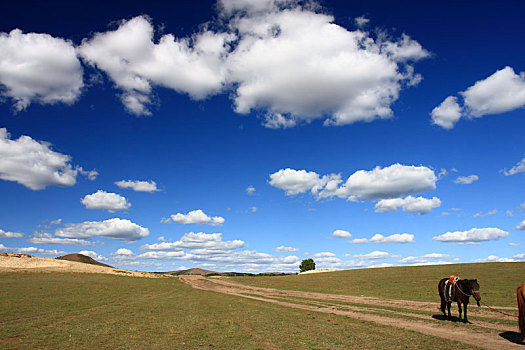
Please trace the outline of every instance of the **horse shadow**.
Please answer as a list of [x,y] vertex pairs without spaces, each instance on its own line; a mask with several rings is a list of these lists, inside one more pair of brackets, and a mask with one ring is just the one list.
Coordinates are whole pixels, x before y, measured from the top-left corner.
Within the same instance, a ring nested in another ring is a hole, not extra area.
[[[463,322],[463,320],[461,320],[456,316],[451,316],[451,318],[449,319],[445,316],[442,314],[436,314],[431,316],[433,317],[431,318],[441,321],[460,322],[464,323]],[[468,324],[472,324],[473,323],[469,321],[465,322]]]
[[517,332],[511,331],[507,331],[505,332],[499,333],[499,336],[513,343],[525,346],[525,343],[521,341],[521,334]]

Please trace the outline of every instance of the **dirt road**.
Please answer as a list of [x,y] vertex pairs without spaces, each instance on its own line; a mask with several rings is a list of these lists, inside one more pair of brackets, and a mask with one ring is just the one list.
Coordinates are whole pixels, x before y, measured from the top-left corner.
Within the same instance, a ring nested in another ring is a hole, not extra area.
[[[499,334],[508,334],[515,336],[516,327],[513,317],[497,316],[485,310],[476,310],[470,313],[473,324],[465,325],[442,320],[437,309],[437,303],[428,303],[399,300],[385,300],[376,298],[283,290],[255,287],[243,285],[224,278],[207,278],[200,276],[179,276],[180,280],[197,289],[212,291],[275,304],[287,307],[346,316],[351,318],[414,331],[424,334],[448,339],[487,349],[520,349],[525,350],[525,346],[511,342]],[[500,322],[494,318],[508,320]]]

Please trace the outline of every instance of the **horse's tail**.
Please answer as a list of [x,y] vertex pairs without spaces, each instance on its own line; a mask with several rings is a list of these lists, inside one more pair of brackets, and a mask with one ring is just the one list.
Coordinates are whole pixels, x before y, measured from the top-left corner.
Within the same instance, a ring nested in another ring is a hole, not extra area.
[[517,288],[517,298],[519,313],[518,323],[520,331],[523,340],[525,337],[525,283],[524,283]]

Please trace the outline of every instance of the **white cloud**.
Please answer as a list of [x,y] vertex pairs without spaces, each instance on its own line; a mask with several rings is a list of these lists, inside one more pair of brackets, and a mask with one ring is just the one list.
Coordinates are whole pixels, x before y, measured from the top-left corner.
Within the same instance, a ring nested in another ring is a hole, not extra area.
[[[315,12],[314,7],[302,7],[293,2],[287,2],[288,7],[283,10],[281,1],[266,1],[263,7],[243,6],[244,11],[233,12],[234,16],[228,18],[230,27],[238,33],[239,41],[227,58],[228,80],[236,86],[234,101],[236,112],[245,114],[258,109],[265,110],[268,114],[265,125],[269,127],[292,126],[299,122],[306,122],[327,117],[324,125],[342,125],[362,121],[371,121],[378,118],[390,118],[393,114],[390,106],[397,99],[402,88],[418,82],[422,77],[413,74],[413,66],[408,63],[428,56],[428,52],[415,41],[404,35],[397,40],[390,41],[384,36],[375,40],[366,30],[350,31],[334,23],[334,17]],[[226,17],[232,11],[225,11]]]
[[254,186],[251,185],[249,186],[245,189],[246,194],[251,195],[253,195],[255,193],[256,189]]
[[0,128],[0,179],[8,181],[14,181],[27,187],[33,190],[40,190],[44,189],[48,186],[73,186],[76,182],[76,178],[79,167],[73,168],[70,163],[71,157],[67,155],[56,152],[51,149],[51,144],[44,141],[37,141],[28,136],[21,136],[15,140],[10,139],[11,136],[5,128]]
[[367,254],[357,255],[348,255],[348,256],[361,259],[368,260],[383,259],[399,257],[399,255],[392,254],[387,252],[379,251],[374,251],[372,252]]
[[93,246],[94,243],[86,240],[74,238],[62,238],[56,237],[49,233],[35,233],[28,241],[35,244],[51,244],[72,245]]
[[436,253],[429,253],[431,254],[427,254],[420,256],[408,256],[398,261],[399,263],[406,264],[420,265],[429,264],[438,264],[447,263],[442,261],[440,262],[435,260],[440,259],[448,259],[452,257],[448,254]]
[[483,80],[478,81],[461,94],[469,111],[469,115],[473,117],[479,117],[490,114],[496,114],[505,112],[525,106],[525,73],[521,72],[518,76],[511,67],[507,66]]
[[334,257],[337,255],[331,252],[321,252],[319,253],[313,254],[314,257],[321,258],[330,257]]
[[496,228],[473,228],[466,231],[447,232],[443,234],[431,238],[436,241],[456,243],[476,243],[484,241],[496,240],[507,237],[509,233],[500,229]]
[[473,182],[478,180],[479,178],[478,176],[473,174],[474,175],[465,176],[461,176],[459,177],[455,180],[454,181],[455,184],[472,184]]
[[335,237],[346,238],[350,238],[352,236],[350,232],[343,230],[336,230],[331,234]]
[[[153,42],[154,30],[148,18],[140,16],[121,22],[118,29],[96,34],[89,40],[84,40],[78,51],[85,61],[107,73],[121,92],[121,100],[130,112],[138,115],[151,114],[149,108],[153,86],[164,86],[198,99],[231,90],[236,112],[245,114],[253,110],[261,110],[265,116],[264,125],[271,128],[288,127],[315,119],[325,119],[325,125],[341,125],[393,116],[391,105],[397,100],[402,89],[417,84],[422,77],[414,72],[413,63],[430,55],[418,42],[403,34],[400,38],[392,39],[387,35],[375,35],[363,30],[350,31],[334,23],[334,17],[322,13],[320,5],[313,1],[305,5],[295,1],[259,1],[255,3],[236,0],[219,2],[219,15],[216,20],[203,25],[200,31],[184,38],[176,38],[171,34],[163,35],[157,42]],[[368,20],[361,16],[356,20],[363,25]],[[222,28],[215,31],[209,28]]]
[[285,129],[295,127],[297,123],[296,117],[292,116],[285,116],[280,113],[267,113],[264,118],[263,126],[270,129]]
[[11,232],[7,231],[7,232],[1,229],[0,230],[0,238],[20,238],[24,236],[24,234],[23,233],[15,232]]
[[71,104],[77,100],[83,85],[82,68],[75,52],[75,48],[71,42],[45,34],[29,33],[25,34],[17,28],[8,33],[0,33],[0,88],[0,93],[4,96],[11,98],[14,102],[14,107],[17,112],[23,110],[32,103],[48,104],[61,103]]
[[218,233],[213,234],[197,233],[190,232],[182,236],[179,241],[169,243],[165,242],[151,245],[147,244],[140,248],[150,250],[137,256],[130,251],[122,251],[119,249],[120,254],[114,253],[111,255],[120,261],[130,261],[143,259],[176,260],[185,260],[199,265],[206,264],[214,264],[218,270],[226,271],[231,270],[251,272],[263,269],[267,271],[294,271],[298,270],[299,260],[298,256],[273,256],[269,254],[249,250],[239,251],[235,250],[245,246],[244,242],[239,240],[229,241],[222,241],[222,234]]
[[525,230],[525,220],[524,220],[520,222],[515,228],[517,230]]
[[515,214],[511,211],[513,210],[507,210],[505,214],[510,217],[513,217],[514,215]]
[[360,170],[353,173],[343,185],[339,186],[342,182],[340,174],[332,174],[321,176],[315,172],[306,170],[282,169],[270,175],[269,184],[285,191],[290,196],[309,191],[315,196],[322,198],[337,196],[351,200],[362,199],[376,199],[395,198],[401,196],[435,189],[437,178],[433,170],[424,166],[408,166],[397,163],[384,168],[377,167],[370,171]]
[[78,253],[81,254],[82,254],[90,257],[100,262],[101,261],[107,261],[108,259],[102,255],[99,254],[93,251],[91,251],[83,250]]
[[518,243],[508,243],[509,246],[520,246],[520,244]]
[[489,255],[488,257],[484,259],[479,259],[473,261],[477,262],[515,262],[516,260],[512,258],[502,258],[495,255]]
[[186,214],[179,213],[171,215],[170,217],[173,222],[184,224],[207,224],[213,226],[218,226],[222,225],[225,221],[224,217],[217,216],[211,217],[205,214],[201,209],[197,209],[189,212]]
[[58,225],[62,223],[62,219],[60,217],[59,219],[53,220],[49,222],[49,226],[56,225]]
[[351,243],[414,243],[414,234],[402,233],[404,234],[395,234],[388,236],[384,236],[380,234],[375,234],[372,238],[368,239],[364,238],[354,239],[348,242]]
[[515,175],[515,174],[525,172],[525,158],[522,158],[518,163],[509,170],[508,171],[506,170],[503,171],[506,176]]
[[368,24],[370,20],[364,16],[360,16],[354,19],[357,26],[361,28],[362,27],[363,27],[367,24]]
[[523,260],[525,259],[525,253],[521,253],[516,255],[515,254],[512,258],[514,259]]
[[49,255],[53,256],[65,254],[68,252],[63,251],[59,251],[55,249],[54,250],[50,250],[33,247],[25,247],[19,248],[11,247],[7,247],[2,244],[0,244],[0,251],[9,252],[11,252],[23,254],[32,254]]
[[270,179],[269,184],[275,187],[286,191],[286,195],[290,196],[309,191],[320,183],[321,179],[318,173],[302,170],[297,170],[286,168],[287,169],[282,169],[270,175]]
[[104,237],[128,242],[132,242],[147,236],[150,234],[149,230],[126,219],[113,218],[103,221],[87,221],[79,223],[66,224],[64,228],[59,228],[55,230],[55,235],[60,237],[71,238],[90,238],[94,236]]
[[353,195],[363,199],[380,199],[393,198],[405,195],[417,193],[435,189],[437,178],[433,170],[424,166],[408,166],[397,163],[383,169],[379,166],[370,171],[360,170],[351,175],[346,182],[338,191],[338,196],[343,196],[345,197]]
[[111,255],[122,256],[132,256],[136,255],[129,249],[125,248],[119,248],[116,252]]
[[274,249],[278,252],[293,252],[298,251],[301,249],[290,247],[284,246],[280,246]]
[[99,174],[97,170],[95,170],[87,171],[82,168],[83,167],[77,166],[76,169],[81,175],[86,176],[89,180],[94,181],[97,177]]
[[81,199],[81,203],[88,209],[99,209],[108,210],[109,212],[113,212],[119,210],[127,210],[131,205],[124,197],[115,193],[109,193],[103,190],[99,190],[93,194],[87,195]]
[[118,187],[123,188],[130,188],[134,190],[134,191],[143,192],[148,192],[150,193],[160,191],[157,187],[156,182],[151,180],[149,181],[142,181],[126,180],[116,181],[115,183]]
[[404,212],[407,212],[422,215],[430,213],[433,209],[439,207],[441,204],[441,200],[436,197],[429,199],[421,197],[415,197],[409,196],[403,199],[401,198],[384,199],[376,203],[375,208],[375,212],[388,212],[397,211],[398,207],[401,207]]
[[253,213],[257,212],[257,207],[254,206],[249,208],[252,213],[253,211]]
[[455,123],[461,118],[461,108],[457,101],[457,97],[449,96],[438,106],[433,109],[431,113],[432,121],[435,124],[447,129],[453,128]]
[[507,66],[483,80],[478,81],[464,91],[459,93],[463,97],[464,105],[462,109],[457,102],[457,98],[450,96],[439,106],[434,109],[431,114],[434,123],[439,125],[447,129],[451,129],[460,117],[476,118],[486,115],[503,113],[517,109],[525,106],[525,71],[517,75],[512,68]]
[[193,35],[189,38],[176,38],[170,34],[163,35],[156,44],[153,40],[154,28],[146,16],[139,16],[127,21],[122,21],[118,29],[102,33],[98,33],[88,40],[83,40],[82,44],[78,49],[79,55],[90,64],[106,72],[118,88],[123,91],[121,99],[128,111],[137,115],[147,115],[151,114],[147,106],[151,103],[151,96],[152,85],[156,85],[170,88],[182,93],[186,93],[195,99],[201,99],[221,91],[225,80],[225,73],[224,62],[228,47],[228,42],[235,38],[232,34],[220,33],[204,30]]
[[474,215],[475,218],[483,217],[488,216],[494,215],[498,212],[497,209],[494,209],[490,211],[485,213],[479,212]]
[[241,240],[226,241],[222,241],[222,233],[207,234],[202,232],[195,233],[190,231],[189,233],[185,233],[179,241],[171,242],[164,242],[152,244],[146,244],[141,247],[142,249],[162,251],[170,251],[188,249],[205,249],[211,251],[230,251],[234,249],[245,247],[245,242]]

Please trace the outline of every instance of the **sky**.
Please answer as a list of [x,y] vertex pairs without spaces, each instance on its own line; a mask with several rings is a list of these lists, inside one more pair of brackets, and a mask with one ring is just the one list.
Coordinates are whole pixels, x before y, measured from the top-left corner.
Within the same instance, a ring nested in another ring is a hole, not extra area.
[[525,37],[524,2],[444,1],[437,3],[370,1],[221,0],[217,1],[102,2],[22,1],[4,4],[0,20],[0,251],[26,253],[49,258],[78,252],[119,268],[147,271],[169,271],[197,267],[217,271],[262,272],[274,271],[297,272],[302,259],[313,258],[318,269],[334,269],[525,260],[525,46],[520,38]]

